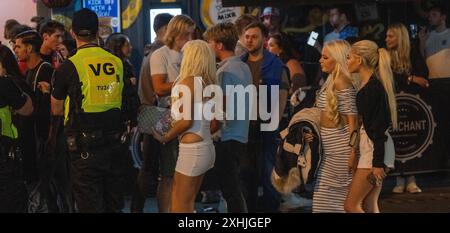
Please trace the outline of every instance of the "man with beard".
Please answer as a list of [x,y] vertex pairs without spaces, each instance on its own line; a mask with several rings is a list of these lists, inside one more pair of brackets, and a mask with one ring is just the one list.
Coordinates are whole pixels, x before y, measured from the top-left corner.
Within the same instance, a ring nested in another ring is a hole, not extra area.
[[358,28],[349,25],[351,24],[350,13],[346,12],[343,7],[333,6],[329,11],[329,21],[332,26],[334,30],[326,35],[325,34],[324,43],[326,43],[330,41],[340,39],[345,40],[350,37],[357,37],[358,35]]
[[[242,177],[244,185],[244,194],[248,208],[248,212],[256,212],[257,200],[258,181],[261,180],[263,189],[263,211],[272,212],[277,211],[280,203],[280,196],[273,187],[270,179],[274,163],[277,146],[277,130],[269,131],[261,130],[261,125],[267,123],[258,116],[258,120],[250,120],[248,144],[248,155],[241,164]],[[258,89],[259,85],[266,85],[268,90],[268,99],[267,106],[258,106],[258,108],[263,108],[270,109],[271,113],[279,111],[279,119],[280,119],[286,105],[289,84],[287,72],[281,60],[277,57],[264,49],[263,45],[268,36],[268,29],[261,23],[252,23],[246,27],[244,43],[249,52],[242,56],[242,60],[249,66],[253,80],[253,84]],[[272,87],[279,88],[279,96],[274,95],[270,90]],[[272,99],[278,100],[275,105],[269,104]],[[274,121],[272,113],[272,118],[268,121]],[[261,174],[259,178],[257,174]]]

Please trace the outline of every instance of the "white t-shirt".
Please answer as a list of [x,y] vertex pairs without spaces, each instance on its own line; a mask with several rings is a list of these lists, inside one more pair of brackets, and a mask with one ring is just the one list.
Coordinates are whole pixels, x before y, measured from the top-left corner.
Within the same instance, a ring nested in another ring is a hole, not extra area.
[[[166,46],[163,46],[155,51],[151,56],[150,65],[151,75],[159,75],[164,74],[168,76],[166,82],[174,82],[177,78],[179,74],[181,65],[182,55],[180,52],[173,50]],[[158,97],[158,106],[161,107],[168,108],[170,105],[170,95],[163,97]]]
[[429,71],[429,78],[431,79],[446,78],[450,78],[450,67],[448,64],[450,60],[450,29],[448,29],[439,33],[435,31],[431,32],[428,39],[427,38],[425,49],[426,61]]

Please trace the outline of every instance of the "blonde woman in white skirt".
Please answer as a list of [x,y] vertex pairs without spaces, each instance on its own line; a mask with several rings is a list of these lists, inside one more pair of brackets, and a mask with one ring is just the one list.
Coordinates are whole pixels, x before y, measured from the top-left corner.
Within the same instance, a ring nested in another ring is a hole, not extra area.
[[[186,106],[182,105],[179,110],[175,103],[172,106],[172,113],[175,117],[176,121],[171,129],[165,135],[161,135],[155,131],[153,132],[154,138],[163,143],[169,142],[179,136],[179,154],[176,166],[175,171],[170,212],[175,213],[190,213],[194,212],[195,199],[203,180],[205,173],[214,166],[215,160],[215,150],[211,134],[219,129],[219,123],[213,118],[212,120],[203,115],[203,108],[212,108],[212,102],[206,99],[198,100],[194,98],[195,94],[194,91],[202,92],[208,85],[212,85],[217,83],[216,75],[215,54],[205,41],[197,40],[187,42],[183,48],[183,59],[181,65],[180,76],[176,81],[172,96],[175,100],[185,101],[179,98],[187,98],[188,95],[179,88],[184,87],[190,91],[190,109]],[[202,119],[194,119],[194,116],[201,116]],[[190,113],[190,119],[183,116]],[[194,90],[194,86],[203,88]],[[198,106],[204,106],[200,109]]]
[[391,123],[394,129],[397,127],[397,111],[392,70],[391,67],[391,60],[387,50],[378,48],[377,44],[371,41],[365,40],[355,43],[352,47],[349,55],[348,64],[350,73],[358,73],[361,80],[361,87],[357,95],[357,105],[359,115],[362,121],[362,125],[360,135],[360,150],[361,154],[358,164],[345,205],[346,212],[355,213],[361,213],[365,212],[374,213],[379,213],[378,200],[381,190],[382,182],[386,175],[386,168],[393,167],[394,157],[393,144],[387,132]]

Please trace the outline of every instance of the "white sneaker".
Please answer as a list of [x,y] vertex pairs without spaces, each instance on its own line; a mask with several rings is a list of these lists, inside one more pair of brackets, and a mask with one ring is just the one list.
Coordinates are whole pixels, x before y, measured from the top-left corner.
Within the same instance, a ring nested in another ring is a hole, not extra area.
[[307,199],[297,195],[297,194],[292,193],[283,197],[283,201],[280,205],[280,211],[287,211],[292,209],[296,209],[301,207],[305,207],[312,206],[312,201],[311,199]]
[[403,193],[405,190],[405,179],[403,177],[399,176],[397,176],[396,181],[396,185],[393,189],[392,192],[395,193]]
[[423,191],[417,186],[416,181],[414,176],[410,176],[409,178],[408,176],[408,180],[407,189],[406,187],[407,192],[412,193],[420,193]]
[[412,183],[408,185],[407,188],[407,192],[412,193],[420,193],[423,191],[414,183]]
[[399,193],[397,194],[403,193],[405,189],[405,185],[404,184],[402,185],[398,185],[393,188],[392,192],[395,193]]

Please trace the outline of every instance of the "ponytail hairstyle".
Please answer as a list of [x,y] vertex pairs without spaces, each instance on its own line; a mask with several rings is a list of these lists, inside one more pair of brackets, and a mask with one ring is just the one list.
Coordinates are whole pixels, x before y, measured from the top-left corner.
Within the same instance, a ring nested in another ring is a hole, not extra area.
[[408,31],[404,25],[400,23],[389,25],[388,29],[394,34],[398,41],[398,45],[396,49],[389,50],[390,55],[392,64],[391,64],[393,72],[401,74],[410,74],[412,65],[411,66],[410,53],[410,48],[411,48]]
[[337,98],[335,85],[335,81],[338,77],[348,79],[351,81],[351,76],[348,70],[347,60],[347,56],[350,50],[351,46],[347,41],[343,40],[335,40],[330,42],[326,43],[324,49],[326,48],[329,52],[331,56],[336,62],[335,66],[333,70],[329,75],[325,83],[322,88],[321,92],[326,91],[326,104],[325,111],[329,119],[333,121],[337,125],[341,124],[341,118],[339,113],[337,109],[338,107],[338,102]]
[[384,88],[387,95],[391,118],[392,125],[395,130],[397,127],[397,105],[395,95],[394,85],[393,74],[391,66],[391,59],[388,51],[383,48],[379,48],[375,42],[367,40],[363,40],[356,43],[352,46],[352,52],[361,57],[363,62],[363,66],[370,69],[373,69],[377,77],[382,84]]

